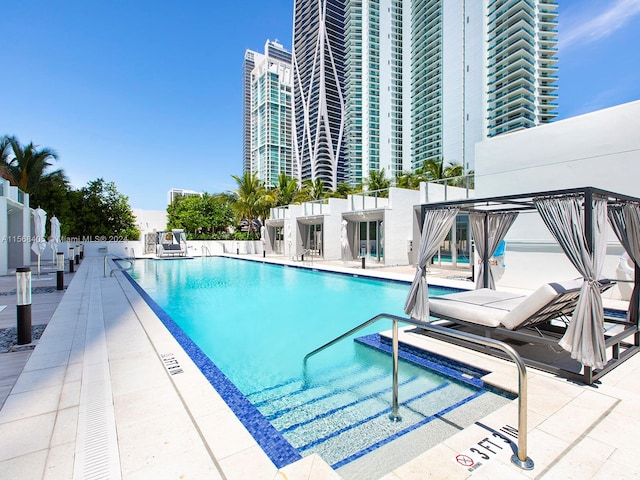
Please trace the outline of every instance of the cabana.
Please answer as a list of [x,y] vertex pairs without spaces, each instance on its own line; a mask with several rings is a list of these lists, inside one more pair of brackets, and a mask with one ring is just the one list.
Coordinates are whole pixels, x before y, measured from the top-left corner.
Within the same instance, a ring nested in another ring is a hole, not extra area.
[[182,229],[172,229],[174,230],[158,232],[156,238],[156,255],[160,257],[169,256],[186,256],[187,252],[187,245],[185,233]]
[[[423,227],[416,275],[405,305],[405,312],[414,319],[426,322],[432,321],[427,290],[426,272],[428,264],[451,227],[458,214],[468,214],[477,253],[480,259],[476,275],[476,289],[496,290],[488,261],[520,213],[530,211],[537,212],[581,277],[575,303],[570,311],[564,310],[557,317],[565,317],[566,323],[560,322],[555,318],[544,318],[530,327],[529,335],[523,336],[522,328],[510,333],[509,328],[494,328],[500,325],[483,325],[491,315],[485,294],[475,296],[484,298],[485,306],[477,302],[470,308],[476,309],[476,314],[458,311],[460,303],[451,303],[451,308],[439,304],[437,309],[438,317],[451,321],[454,326],[480,324],[485,335],[526,347],[539,342],[548,353],[556,345],[567,351],[578,365],[578,369],[566,369],[555,361],[520,353],[527,364],[575,380],[590,384],[637,352],[640,347],[638,317],[640,294],[640,199],[591,187],[580,188],[487,198],[434,203],[420,206]],[[605,316],[601,293],[606,286],[600,279],[606,253],[606,233],[607,219],[620,242],[635,264],[635,282],[626,319]],[[497,354],[492,349],[486,353]],[[485,317],[484,321],[473,321]]]

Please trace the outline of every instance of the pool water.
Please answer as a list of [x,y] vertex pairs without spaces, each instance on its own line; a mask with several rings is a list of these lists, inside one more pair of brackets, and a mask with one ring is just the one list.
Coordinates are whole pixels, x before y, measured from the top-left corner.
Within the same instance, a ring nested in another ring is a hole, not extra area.
[[[481,387],[481,382],[473,379],[484,373],[462,367],[449,376],[420,365],[434,364],[433,358],[420,362],[414,353],[403,352],[399,378],[402,423],[389,422],[388,416],[391,410],[391,360],[385,340],[375,333],[391,328],[391,321],[383,320],[357,333],[358,341],[344,340],[313,357],[304,365],[303,358],[308,352],[380,313],[402,315],[409,284],[219,257],[166,261],[136,261],[131,276],[302,457],[315,451],[336,469],[362,459],[377,449],[414,430],[473,405],[483,413],[489,405],[500,406],[509,400]],[[429,289],[432,296],[448,291]],[[465,419],[447,423],[473,422]]]

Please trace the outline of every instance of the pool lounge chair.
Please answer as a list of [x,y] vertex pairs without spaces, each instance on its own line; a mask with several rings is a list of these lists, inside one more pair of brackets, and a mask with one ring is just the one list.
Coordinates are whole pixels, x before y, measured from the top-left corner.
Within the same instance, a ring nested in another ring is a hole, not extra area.
[[186,250],[181,244],[175,243],[167,243],[165,244],[161,243],[158,244],[157,255],[161,257],[164,256],[186,256]]
[[[436,317],[458,322],[464,322],[482,327],[499,328],[505,328],[509,330],[516,330],[556,319],[566,319],[570,317],[576,305],[580,292],[584,280],[579,279],[562,282],[544,284],[532,293],[528,295],[494,290],[485,288],[440,296],[431,297],[429,302],[430,314]],[[610,286],[611,282],[603,280],[603,288]]]
[[[539,344],[551,346],[554,352],[561,352],[558,342],[570,320],[577,303],[583,279],[544,284],[529,295],[486,289],[474,290],[438,296],[430,297],[429,301],[430,315],[436,319],[446,320],[458,328],[462,327],[488,337],[496,338],[509,342],[516,341],[516,345],[529,345]],[[610,370],[623,355],[627,345],[622,340],[638,332],[637,326],[621,319],[605,318],[605,342],[607,348],[611,347],[612,357],[605,370]],[[592,383],[595,378],[591,369],[585,369],[584,373],[569,371],[555,365],[556,359],[547,363],[538,359],[527,358],[523,355],[524,362],[529,365],[586,383]],[[614,285],[608,280],[600,280],[602,292]],[[497,353],[492,350],[485,353]]]

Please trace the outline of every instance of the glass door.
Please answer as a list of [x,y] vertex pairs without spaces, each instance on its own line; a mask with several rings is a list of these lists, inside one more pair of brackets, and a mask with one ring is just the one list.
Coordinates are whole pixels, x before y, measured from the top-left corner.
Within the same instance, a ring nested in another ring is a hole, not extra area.
[[307,247],[311,252],[312,255],[322,257],[324,252],[322,251],[323,245],[323,233],[322,224],[311,224],[308,230]]
[[380,220],[369,221],[359,222],[358,233],[358,253],[359,257],[367,257],[372,258],[379,262],[383,259],[383,245],[382,226],[383,222]]

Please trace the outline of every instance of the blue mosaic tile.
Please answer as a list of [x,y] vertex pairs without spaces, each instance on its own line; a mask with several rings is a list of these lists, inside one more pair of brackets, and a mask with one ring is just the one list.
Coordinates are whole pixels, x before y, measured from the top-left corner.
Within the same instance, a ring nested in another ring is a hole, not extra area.
[[281,468],[302,458],[301,454],[290,444],[224,374],[184,332],[171,318],[137,283],[127,272],[123,272],[128,280],[186,352],[234,413],[240,420],[275,466]]

